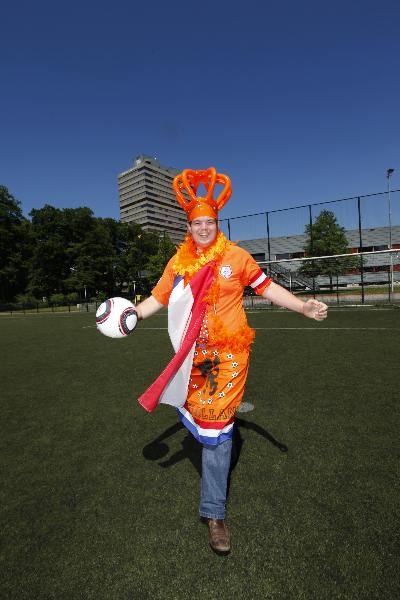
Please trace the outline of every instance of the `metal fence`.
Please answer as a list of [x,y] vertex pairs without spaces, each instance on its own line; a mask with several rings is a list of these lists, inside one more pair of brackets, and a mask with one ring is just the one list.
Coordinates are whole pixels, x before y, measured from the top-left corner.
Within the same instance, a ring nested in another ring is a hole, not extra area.
[[275,261],[266,261],[259,264],[263,269],[273,280],[291,291],[318,298],[330,303],[342,304],[357,303],[369,303],[395,302],[400,301],[400,249],[398,250],[356,253],[319,257],[312,257]]
[[383,227],[387,227],[387,238],[385,242],[390,249],[391,245],[391,232],[393,225],[400,225],[400,190],[389,190],[384,192],[330,201],[316,203],[293,207],[260,212],[252,214],[220,219],[220,225],[221,229],[229,239],[236,241],[265,238],[266,242],[266,257],[269,261],[275,258],[271,253],[271,238],[304,234],[308,225],[312,234],[312,227],[322,210],[328,210],[333,212],[339,225],[343,226],[346,230],[355,230],[359,232],[360,244],[362,248],[362,230]]
[[102,301],[88,301],[84,299],[73,303],[69,302],[24,302],[2,303],[0,305],[0,313],[19,314],[28,314],[59,313],[66,312],[70,313],[89,312],[95,312]]
[[[265,271],[279,283],[297,293],[301,293],[305,295],[324,296],[327,301],[338,303],[359,302],[363,304],[368,301],[379,302],[400,302],[400,279],[400,189],[392,190],[388,187],[388,191],[378,193],[292,207],[221,219],[219,225],[229,239],[237,241],[253,255]],[[300,265],[296,261],[304,256],[304,245],[308,239],[312,248],[313,226],[320,213],[325,210],[332,212],[336,218],[337,223],[346,230],[349,246],[358,258],[358,271],[343,277],[339,276],[326,288],[322,276],[311,277],[312,285],[298,286]],[[385,255],[386,264],[371,265],[369,254],[377,256],[376,251],[389,251]],[[245,299],[245,306],[261,306],[262,300],[252,296]],[[378,287],[374,293],[370,286]],[[352,292],[345,288],[353,288]],[[296,282],[293,277],[296,272]]]

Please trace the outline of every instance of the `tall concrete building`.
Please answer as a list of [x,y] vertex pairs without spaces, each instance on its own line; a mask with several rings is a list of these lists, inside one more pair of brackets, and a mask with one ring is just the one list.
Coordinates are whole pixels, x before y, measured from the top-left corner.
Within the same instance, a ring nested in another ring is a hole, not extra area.
[[183,240],[186,230],[186,215],[177,202],[172,187],[173,178],[180,172],[175,169],[162,166],[157,159],[146,155],[139,155],[134,160],[134,166],[118,175],[118,182],[120,213],[120,221],[125,222],[135,222],[141,225],[143,229],[168,234],[176,244]]

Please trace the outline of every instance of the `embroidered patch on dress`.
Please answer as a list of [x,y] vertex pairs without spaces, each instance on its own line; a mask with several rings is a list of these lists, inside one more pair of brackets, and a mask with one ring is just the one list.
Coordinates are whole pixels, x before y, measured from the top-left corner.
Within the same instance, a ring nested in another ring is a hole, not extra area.
[[220,269],[220,273],[225,279],[229,279],[232,275],[233,272],[231,266],[229,265],[222,265]]

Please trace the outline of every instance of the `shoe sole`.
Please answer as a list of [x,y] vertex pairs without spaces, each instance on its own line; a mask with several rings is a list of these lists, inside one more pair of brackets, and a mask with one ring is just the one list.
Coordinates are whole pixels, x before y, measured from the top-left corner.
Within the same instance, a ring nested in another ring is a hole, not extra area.
[[226,556],[230,554],[231,550],[218,550],[213,547],[210,542],[210,547],[216,555],[222,556]]

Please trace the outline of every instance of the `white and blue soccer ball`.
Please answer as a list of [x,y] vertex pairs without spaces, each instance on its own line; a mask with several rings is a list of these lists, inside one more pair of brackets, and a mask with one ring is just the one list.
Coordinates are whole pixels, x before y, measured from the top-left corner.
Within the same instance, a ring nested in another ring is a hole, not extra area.
[[115,297],[106,300],[99,306],[96,312],[96,321],[97,329],[105,336],[113,338],[122,338],[127,336],[132,333],[136,326],[138,318],[134,305],[129,300],[119,297]]

